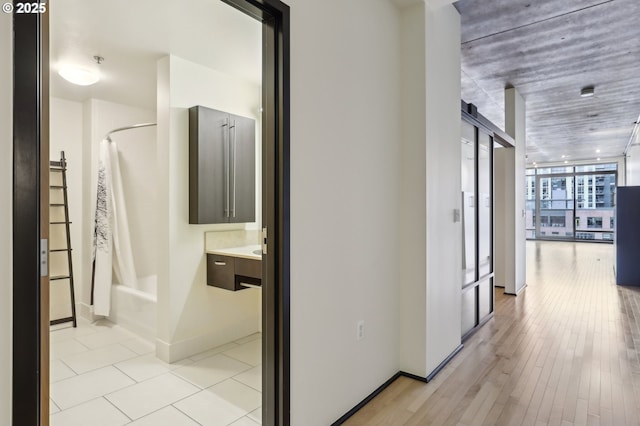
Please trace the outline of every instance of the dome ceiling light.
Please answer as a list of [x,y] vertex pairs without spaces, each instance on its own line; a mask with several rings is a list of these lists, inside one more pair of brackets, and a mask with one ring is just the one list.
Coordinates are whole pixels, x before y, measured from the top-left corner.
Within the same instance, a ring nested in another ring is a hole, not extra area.
[[[85,68],[80,66],[69,64],[64,64],[58,67],[58,74],[66,80],[73,84],[83,86],[87,86],[95,84],[101,79],[98,71]],[[100,56],[94,56],[93,58],[97,64],[101,64],[104,58]]]

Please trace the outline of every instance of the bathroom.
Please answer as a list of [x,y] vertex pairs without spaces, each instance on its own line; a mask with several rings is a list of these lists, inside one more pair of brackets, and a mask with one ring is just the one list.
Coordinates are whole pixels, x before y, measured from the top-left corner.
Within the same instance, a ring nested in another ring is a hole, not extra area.
[[[261,423],[261,323],[262,289],[251,284],[236,292],[207,285],[207,251],[250,246],[253,252],[261,242],[262,193],[261,172],[261,24],[218,0],[194,0],[185,12],[181,3],[168,1],[108,2],[75,0],[51,5],[51,133],[50,160],[59,161],[62,150],[67,163],[67,184],[77,329],[69,321],[51,327],[51,423],[57,425],[86,424],[87,414],[110,420],[107,424],[223,424],[246,425]],[[221,224],[190,224],[189,211],[190,195],[189,108],[200,105],[255,120],[255,214],[252,222]],[[155,125],[113,132],[110,137],[117,151],[136,282],[117,282],[115,273],[108,316],[95,315],[92,303],[94,217],[101,141],[114,130],[146,123]],[[68,279],[51,285],[51,319],[68,317],[70,308]],[[100,82],[79,87],[62,79],[58,72],[64,64],[75,64],[100,75]],[[151,388],[159,392],[142,401],[135,398]],[[51,275],[55,274],[57,260],[51,255]],[[55,231],[52,224],[52,250]]]

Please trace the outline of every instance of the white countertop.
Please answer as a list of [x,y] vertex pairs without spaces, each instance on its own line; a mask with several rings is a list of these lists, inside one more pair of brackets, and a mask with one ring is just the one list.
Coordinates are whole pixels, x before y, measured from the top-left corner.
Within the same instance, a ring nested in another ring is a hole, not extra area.
[[215,254],[227,256],[237,257],[255,260],[262,260],[262,255],[261,246],[258,244],[254,245],[251,245],[239,247],[222,248],[207,250],[206,253],[209,254]]

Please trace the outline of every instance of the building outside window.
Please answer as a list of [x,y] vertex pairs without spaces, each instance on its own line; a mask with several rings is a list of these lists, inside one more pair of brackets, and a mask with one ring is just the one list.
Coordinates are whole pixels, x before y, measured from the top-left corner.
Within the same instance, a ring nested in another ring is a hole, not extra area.
[[587,217],[587,228],[591,228],[602,229],[602,224],[603,222],[602,217]]

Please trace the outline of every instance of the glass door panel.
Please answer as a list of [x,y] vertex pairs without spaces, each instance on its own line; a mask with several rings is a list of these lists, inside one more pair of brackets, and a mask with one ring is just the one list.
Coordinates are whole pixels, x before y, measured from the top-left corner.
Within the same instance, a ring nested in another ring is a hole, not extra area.
[[476,215],[475,211],[476,207],[475,192],[476,177],[475,140],[475,127],[469,123],[462,121],[461,171],[462,205],[461,217],[463,232],[463,248],[462,255],[463,285],[469,284],[474,282],[476,278]]
[[574,176],[555,176],[553,177],[538,177],[536,182],[539,189],[539,219],[537,237],[548,239],[574,239]]
[[478,201],[477,205],[478,213],[478,270],[480,278],[492,272],[492,203],[491,190],[492,188],[491,157],[492,138],[487,134],[479,131],[478,138]]

